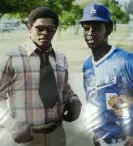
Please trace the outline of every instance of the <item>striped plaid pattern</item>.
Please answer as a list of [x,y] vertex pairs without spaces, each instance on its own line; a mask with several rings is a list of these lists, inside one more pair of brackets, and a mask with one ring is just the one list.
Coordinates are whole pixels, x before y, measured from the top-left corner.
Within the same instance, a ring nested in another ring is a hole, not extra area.
[[[3,108],[0,104],[0,109],[4,110],[11,114],[11,117],[15,118],[16,121],[27,122],[31,124],[36,125],[44,124],[53,122],[61,118],[61,116],[63,113],[64,105],[69,99],[74,97],[76,96],[71,89],[71,88],[68,83],[68,70],[66,58],[63,53],[55,52],[55,59],[51,54],[49,57],[50,62],[54,71],[55,76],[56,80],[58,93],[59,97],[59,101],[56,104],[52,109],[46,109],[40,99],[38,91],[39,87],[39,78],[40,64],[40,60],[39,56],[33,51],[37,48],[31,40],[27,43],[18,47],[18,48],[11,50],[4,54],[0,56],[0,103],[4,101],[8,98],[7,102],[9,109],[1,109]],[[1,114],[0,117],[1,119]]]

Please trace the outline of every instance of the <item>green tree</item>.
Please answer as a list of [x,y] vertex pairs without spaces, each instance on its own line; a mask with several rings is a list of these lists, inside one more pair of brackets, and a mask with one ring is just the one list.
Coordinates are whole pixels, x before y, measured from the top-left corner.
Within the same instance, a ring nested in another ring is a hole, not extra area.
[[41,0],[40,1],[38,0],[1,0],[0,5],[0,16],[3,16],[4,14],[11,13],[29,13],[29,11],[30,11],[35,8],[35,7],[40,6],[41,2]]
[[114,20],[118,23],[128,23],[129,19],[129,15],[127,11],[122,10],[119,4],[119,3],[114,0],[112,1],[113,0],[108,1],[110,0],[102,0],[102,3],[109,8],[109,9],[111,13],[112,20]]
[[82,11],[79,5],[75,4],[75,0],[1,0],[0,7],[0,14],[2,15],[6,14],[10,14],[10,16],[15,16],[20,18],[23,19],[28,16],[28,13],[35,8],[39,6],[47,6],[51,8],[57,12],[59,16],[60,20],[60,26],[64,28],[66,28],[71,25],[75,25],[77,21],[81,16]]
[[74,3],[76,1],[74,0],[50,0],[45,2],[44,1],[44,5],[49,7],[53,9],[59,14],[60,22],[60,26],[63,26],[61,27],[66,28],[71,25],[75,25],[78,18],[79,19],[81,15],[81,10],[80,6]]

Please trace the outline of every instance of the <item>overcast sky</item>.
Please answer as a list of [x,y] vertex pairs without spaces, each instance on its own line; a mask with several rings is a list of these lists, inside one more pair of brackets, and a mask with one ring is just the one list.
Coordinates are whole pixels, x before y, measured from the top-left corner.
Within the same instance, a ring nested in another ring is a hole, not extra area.
[[[128,2],[131,0],[115,0],[117,1],[121,4],[125,4],[123,3]],[[76,0],[76,1],[81,3],[82,2],[87,2],[87,0]],[[98,0],[93,0],[96,2]]]
[[[131,0],[115,0],[117,1],[121,4],[125,4],[125,1],[127,3]],[[79,3],[83,3],[88,1],[86,0],[76,0],[78,4]],[[98,2],[98,0],[94,0],[94,2]],[[133,0],[132,0],[132,1],[133,1]]]
[[125,4],[123,3],[128,2],[131,0],[115,0],[117,1],[121,4]]

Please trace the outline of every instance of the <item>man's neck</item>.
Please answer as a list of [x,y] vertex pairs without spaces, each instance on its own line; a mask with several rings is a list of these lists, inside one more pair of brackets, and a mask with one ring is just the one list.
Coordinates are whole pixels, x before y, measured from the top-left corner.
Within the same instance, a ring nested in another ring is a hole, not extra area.
[[104,44],[99,47],[94,49],[92,49],[92,54],[94,58],[94,61],[98,61],[103,57],[110,51],[111,47],[109,44]]
[[51,44],[50,44],[46,46],[40,46],[36,44],[37,47],[42,51],[46,51],[47,52],[51,46]]

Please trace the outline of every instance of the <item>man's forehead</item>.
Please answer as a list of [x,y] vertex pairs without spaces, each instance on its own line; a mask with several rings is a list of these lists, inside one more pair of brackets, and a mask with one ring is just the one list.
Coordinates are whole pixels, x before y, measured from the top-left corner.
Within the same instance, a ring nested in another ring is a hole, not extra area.
[[33,25],[35,26],[39,25],[40,26],[53,26],[54,24],[53,19],[51,18],[40,18],[36,20]]
[[48,25],[44,24],[46,25],[36,24],[34,24],[34,27],[39,27],[37,28],[41,27],[39,28],[43,27],[41,28],[46,27],[55,27],[55,25],[54,24]]

